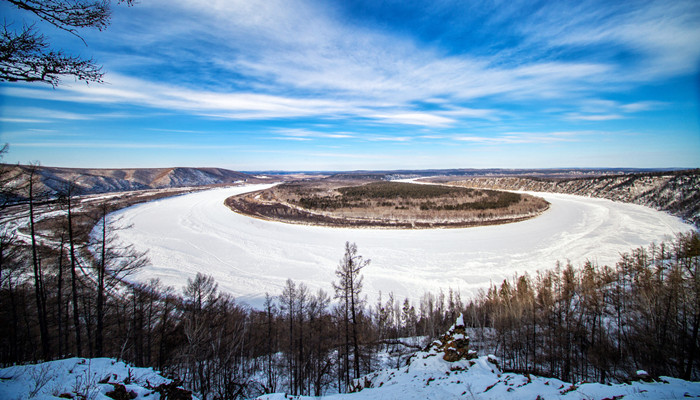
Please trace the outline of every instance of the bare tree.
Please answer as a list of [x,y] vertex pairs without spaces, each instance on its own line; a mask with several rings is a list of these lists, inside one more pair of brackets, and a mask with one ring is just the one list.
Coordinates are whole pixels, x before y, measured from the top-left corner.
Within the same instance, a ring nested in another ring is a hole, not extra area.
[[131,246],[120,246],[116,241],[107,223],[107,216],[110,210],[106,202],[99,207],[99,235],[94,243],[99,250],[99,255],[95,261],[96,281],[96,315],[95,352],[97,357],[103,357],[105,291],[109,290],[126,277],[134,273],[148,262],[145,253],[137,251]]
[[[360,374],[359,361],[359,348],[357,328],[358,322],[357,316],[360,303],[360,293],[362,289],[362,277],[359,272],[370,263],[370,260],[363,260],[363,257],[357,254],[357,247],[355,243],[346,242],[345,247],[345,253],[336,270],[336,275],[339,279],[338,283],[333,283],[335,291],[335,297],[343,301],[344,311],[346,362],[347,363],[348,348],[350,343],[350,324],[352,329],[352,334],[354,377],[358,378]],[[349,380],[346,373],[346,386]]]
[[79,279],[77,269],[79,261],[78,260],[77,248],[78,244],[75,232],[73,198],[78,190],[74,182],[68,182],[59,195],[59,201],[65,205],[67,213],[67,224],[69,252],[71,275],[71,285],[73,309],[73,321],[75,330],[76,348],[76,355],[80,356],[82,353],[81,328],[79,309],[78,284]]
[[51,355],[49,337],[46,314],[46,293],[44,287],[43,274],[38,253],[38,244],[36,235],[35,210],[35,203],[37,195],[34,190],[37,177],[37,166],[32,164],[29,168],[28,189],[29,211],[29,218],[31,242],[35,292],[37,307],[37,314],[39,321],[41,335],[42,349],[42,356],[46,359],[50,359]]

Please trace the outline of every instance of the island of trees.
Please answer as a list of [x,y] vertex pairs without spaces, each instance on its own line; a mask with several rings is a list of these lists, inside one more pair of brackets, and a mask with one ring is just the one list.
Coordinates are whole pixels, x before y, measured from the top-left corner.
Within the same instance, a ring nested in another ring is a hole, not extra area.
[[514,222],[534,217],[545,211],[550,204],[543,199],[525,194],[502,191],[438,185],[383,181],[370,182],[339,180],[310,181],[285,183],[266,190],[230,197],[225,202],[234,211],[260,218],[285,222],[332,226],[411,228],[463,227]]

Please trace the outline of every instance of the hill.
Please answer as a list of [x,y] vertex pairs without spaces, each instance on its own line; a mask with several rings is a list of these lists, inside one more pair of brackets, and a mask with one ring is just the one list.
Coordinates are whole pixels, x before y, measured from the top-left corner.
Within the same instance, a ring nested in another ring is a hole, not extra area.
[[501,176],[464,178],[459,180],[454,180],[450,183],[468,187],[509,190],[561,193],[601,198],[617,201],[642,205],[672,214],[692,223],[696,226],[700,226],[700,169],[691,170],[590,177],[582,178],[548,178]]
[[[248,182],[259,180],[255,176],[235,171],[218,168],[156,168],[134,169],[91,169],[47,167],[37,166],[36,173],[39,177],[40,185],[36,190],[56,194],[66,190],[70,184],[75,185],[76,193],[83,194],[91,194],[150,189],[157,189],[237,183]],[[3,176],[7,186],[20,187],[26,184],[32,167],[21,165],[3,165]]]

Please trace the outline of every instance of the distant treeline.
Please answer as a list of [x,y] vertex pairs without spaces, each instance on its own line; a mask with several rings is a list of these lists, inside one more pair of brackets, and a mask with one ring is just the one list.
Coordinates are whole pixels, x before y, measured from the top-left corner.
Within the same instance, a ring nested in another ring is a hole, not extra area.
[[344,187],[337,189],[345,197],[349,199],[393,199],[397,198],[414,199],[421,199],[448,196],[465,196],[472,197],[481,195],[479,190],[460,187],[452,187],[441,185],[428,185],[399,182],[374,182],[365,185]]
[[453,204],[447,204],[439,205],[430,201],[420,203],[420,210],[443,210],[452,211],[475,210],[486,210],[506,208],[518,203],[521,201],[521,195],[517,193],[492,191],[488,190],[481,190],[488,195],[483,199],[472,202]]

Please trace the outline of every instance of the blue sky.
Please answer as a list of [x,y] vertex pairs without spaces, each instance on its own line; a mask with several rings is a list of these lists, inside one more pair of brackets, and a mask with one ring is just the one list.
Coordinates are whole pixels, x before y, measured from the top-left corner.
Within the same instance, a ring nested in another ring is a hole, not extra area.
[[[189,0],[143,0],[133,7],[114,5],[111,26],[104,31],[84,30],[80,32],[88,45],[71,35],[37,24],[58,48],[95,59],[104,66],[106,84],[85,84],[66,77],[57,89],[41,84],[0,83],[0,141],[11,146],[3,161],[72,167],[133,167],[212,166],[243,170],[331,170],[425,168],[700,167],[700,2],[692,1],[407,1]],[[11,23],[31,22],[31,17],[0,2],[0,13]]]

